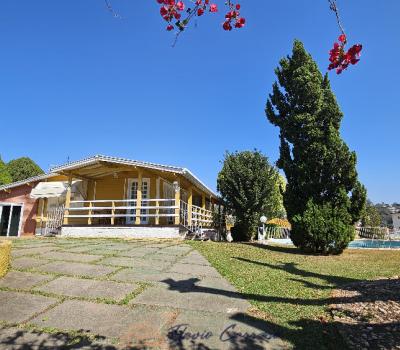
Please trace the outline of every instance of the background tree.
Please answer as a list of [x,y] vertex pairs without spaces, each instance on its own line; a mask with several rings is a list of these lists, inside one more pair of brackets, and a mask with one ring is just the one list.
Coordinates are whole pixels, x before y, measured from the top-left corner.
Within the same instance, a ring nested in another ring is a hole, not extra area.
[[13,182],[20,181],[35,176],[45,173],[43,171],[34,161],[27,157],[23,157],[10,161],[7,165],[7,169],[11,177]]
[[9,173],[6,165],[0,157],[0,185],[11,183],[12,181],[11,175]]
[[284,170],[288,182],[284,198],[284,203],[289,220],[292,225],[292,239],[295,245],[307,251],[326,253],[340,253],[354,237],[353,224],[359,220],[365,206],[366,190],[359,182],[356,170],[356,154],[351,152],[340,136],[339,128],[343,117],[330,86],[327,76],[323,77],[313,59],[305,50],[301,42],[295,40],[291,57],[283,58],[275,72],[279,81],[273,84],[273,92],[269,97],[266,107],[266,114],[271,123],[280,128],[280,157],[277,163],[278,167]]
[[236,240],[250,240],[256,233],[260,216],[265,215],[270,218],[275,217],[281,214],[282,202],[282,198],[278,188],[280,179],[279,174],[276,168],[269,164],[268,159],[261,152],[257,151],[249,151],[230,153],[226,153],[222,169],[219,173],[217,181],[217,187],[227,208],[231,210],[236,219],[235,226],[236,235]]
[[380,212],[370,200],[368,200],[366,204],[366,207],[361,219],[362,225],[362,226],[367,227],[379,227],[382,223],[382,218]]

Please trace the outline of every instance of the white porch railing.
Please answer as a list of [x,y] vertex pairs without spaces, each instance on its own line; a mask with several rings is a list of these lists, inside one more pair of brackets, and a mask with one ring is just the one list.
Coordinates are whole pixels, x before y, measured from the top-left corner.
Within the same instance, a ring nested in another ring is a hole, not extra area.
[[[129,223],[129,220],[117,220],[121,218],[132,218],[131,223],[136,223],[145,221],[145,225],[149,223],[148,218],[155,218],[154,223],[158,226],[160,218],[167,218],[167,223],[171,224],[178,221],[174,219],[179,218],[179,223],[184,226],[192,230],[197,228],[210,227],[213,225],[213,211],[198,206],[192,205],[190,209],[188,203],[181,200],[177,201],[174,199],[169,198],[167,199],[142,199],[138,207],[137,200],[133,199],[107,200],[81,200],[71,201],[69,207],[64,208],[65,212],[64,218],[67,219],[68,224],[85,221],[88,225],[92,225],[94,221],[102,223],[105,220],[110,221],[111,225]],[[138,222],[137,218],[141,219]]]
[[88,224],[91,224],[92,219],[96,218],[101,219],[111,219],[111,224],[114,224],[114,218],[135,218],[139,216],[141,219],[152,217],[156,218],[167,217],[174,217],[178,216],[174,210],[180,208],[175,205],[175,199],[141,199],[141,206],[137,206],[137,200],[125,199],[123,200],[92,200],[70,201],[70,208],[65,208],[66,213],[63,218],[74,219],[88,219]]
[[192,206],[192,223],[196,226],[210,226],[213,222],[213,212],[209,210],[193,205]]

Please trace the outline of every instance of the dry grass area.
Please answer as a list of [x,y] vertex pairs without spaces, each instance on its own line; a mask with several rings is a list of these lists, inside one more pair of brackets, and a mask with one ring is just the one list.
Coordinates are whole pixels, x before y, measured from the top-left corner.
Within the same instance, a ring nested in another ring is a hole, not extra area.
[[10,241],[2,240],[4,241],[0,241],[0,277],[2,277],[6,274],[8,270],[10,265],[11,247],[11,241]]

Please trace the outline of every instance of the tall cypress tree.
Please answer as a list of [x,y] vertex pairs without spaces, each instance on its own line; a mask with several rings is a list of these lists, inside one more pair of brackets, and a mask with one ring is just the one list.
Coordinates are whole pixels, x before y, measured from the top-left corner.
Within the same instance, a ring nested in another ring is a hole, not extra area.
[[266,107],[266,115],[270,122],[280,128],[280,157],[277,163],[278,167],[284,170],[288,182],[284,198],[284,203],[289,220],[292,224],[292,239],[295,245],[306,251],[322,253],[340,253],[354,237],[354,223],[360,219],[366,200],[366,189],[359,183],[356,168],[356,154],[350,150],[341,138],[339,129],[343,115],[332,92],[327,75],[323,77],[316,64],[299,41],[295,40],[292,55],[280,60],[280,65],[275,71],[278,81],[273,84],[273,92],[269,96]]

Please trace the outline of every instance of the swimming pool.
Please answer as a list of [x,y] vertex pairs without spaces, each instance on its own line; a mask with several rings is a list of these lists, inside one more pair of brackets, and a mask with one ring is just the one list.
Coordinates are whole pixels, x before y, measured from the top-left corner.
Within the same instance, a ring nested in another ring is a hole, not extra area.
[[[376,249],[381,248],[400,249],[400,240],[391,240],[393,241],[388,240],[358,239],[351,242],[348,247],[351,248],[355,249],[370,248],[374,248]],[[292,241],[289,239],[270,239],[265,242],[268,243],[273,243],[283,245],[293,245]]]
[[400,249],[400,241],[396,240],[381,240],[365,239],[361,239],[359,240],[355,240],[350,243],[348,247],[357,249],[360,248],[383,248]]

